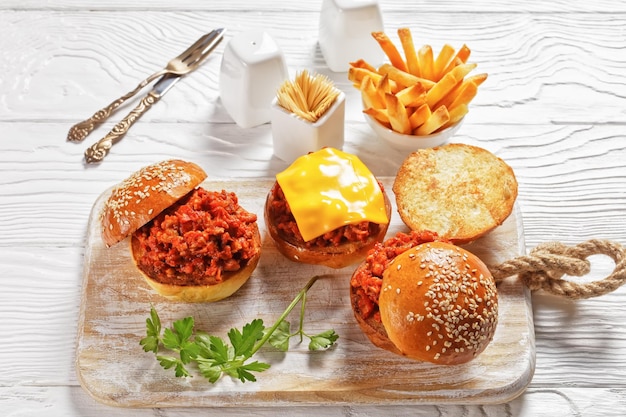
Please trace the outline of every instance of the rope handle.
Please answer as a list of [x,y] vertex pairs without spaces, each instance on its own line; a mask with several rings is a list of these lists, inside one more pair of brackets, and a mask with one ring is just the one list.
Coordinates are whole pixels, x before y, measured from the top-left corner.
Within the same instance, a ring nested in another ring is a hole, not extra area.
[[[600,296],[614,291],[626,282],[626,250],[618,243],[613,241],[592,239],[574,246],[568,246],[559,242],[548,242],[539,245],[531,251],[529,255],[517,257],[491,268],[491,273],[497,283],[510,276],[517,274],[522,281],[531,291],[542,290],[558,296],[574,299],[582,299]],[[608,256],[614,260],[615,267],[612,273],[603,279],[587,283],[577,283],[562,279],[563,275],[576,276],[580,277],[589,273],[591,268],[587,256],[601,254]]]

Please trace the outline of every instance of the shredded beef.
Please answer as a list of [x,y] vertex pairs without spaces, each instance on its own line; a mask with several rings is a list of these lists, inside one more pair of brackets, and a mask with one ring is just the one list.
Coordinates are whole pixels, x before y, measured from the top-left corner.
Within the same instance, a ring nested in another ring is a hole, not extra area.
[[[374,236],[378,234],[380,230],[380,225],[367,221],[342,226],[326,233],[311,240],[305,242],[299,230],[296,222],[282,189],[276,182],[271,190],[272,196],[272,201],[270,209],[270,214],[275,221],[278,232],[283,239],[299,247],[304,247],[308,249],[329,247],[329,245],[336,246],[351,242],[366,242],[370,236]],[[382,184],[379,183],[382,191],[383,189]]]
[[134,237],[139,240],[141,257],[137,260],[139,268],[154,279],[164,284],[189,285],[210,285],[224,281],[221,273],[239,270],[247,261],[255,256],[259,249],[254,243],[257,216],[243,209],[238,203],[238,198],[234,193],[225,191],[217,192],[197,188],[160,214],[154,219],[135,232]]

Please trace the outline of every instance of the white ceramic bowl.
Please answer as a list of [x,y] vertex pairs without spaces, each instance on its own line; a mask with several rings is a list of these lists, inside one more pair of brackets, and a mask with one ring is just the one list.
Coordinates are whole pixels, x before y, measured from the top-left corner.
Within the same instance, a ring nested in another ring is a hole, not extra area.
[[438,132],[428,135],[421,136],[401,134],[385,127],[372,117],[364,113],[364,116],[367,122],[377,135],[387,142],[392,148],[402,151],[411,151],[438,146],[444,144],[455,134],[463,123],[463,119],[451,126]]

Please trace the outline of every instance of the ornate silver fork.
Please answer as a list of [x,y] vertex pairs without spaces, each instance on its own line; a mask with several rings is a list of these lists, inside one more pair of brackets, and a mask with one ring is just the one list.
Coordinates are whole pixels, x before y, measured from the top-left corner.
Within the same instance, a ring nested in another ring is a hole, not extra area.
[[168,62],[166,66],[161,70],[151,75],[141,82],[131,91],[111,103],[97,112],[89,118],[72,126],[68,133],[67,140],[73,142],[79,142],[85,139],[95,128],[106,120],[125,102],[134,96],[147,85],[159,77],[169,74],[181,76],[188,74],[197,68],[208,56],[212,49],[207,47],[216,36],[222,33],[225,29],[221,28],[213,31],[202,36],[192,45],[179,55]]

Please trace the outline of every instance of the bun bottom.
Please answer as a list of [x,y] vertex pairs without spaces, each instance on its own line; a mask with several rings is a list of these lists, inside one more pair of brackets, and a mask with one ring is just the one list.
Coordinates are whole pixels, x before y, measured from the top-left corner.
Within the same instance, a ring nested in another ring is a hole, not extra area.
[[[254,257],[248,260],[245,266],[237,271],[222,273],[222,281],[216,284],[210,285],[180,285],[166,284],[159,282],[137,268],[151,288],[155,290],[158,294],[172,301],[189,302],[193,303],[214,302],[224,299],[230,296],[240,289],[248,280],[251,276],[259,261],[261,253],[260,246],[261,242],[259,232],[257,227],[254,239],[256,245],[259,249]],[[132,236],[131,243],[131,251],[136,265],[136,251],[137,240]]]
[[[390,340],[382,322],[375,320],[373,316],[366,319],[360,313],[358,305],[358,296],[355,287],[350,286],[350,296],[351,306],[356,320],[361,330],[367,337],[373,345],[398,355],[402,355],[400,351]],[[365,264],[363,263],[358,267],[360,268]]]
[[[279,252],[290,260],[301,263],[308,264],[326,266],[336,269],[340,269],[354,264],[363,260],[366,256],[368,251],[373,248],[376,243],[384,240],[389,224],[379,224],[378,234],[370,236],[365,242],[351,242],[336,246],[309,248],[297,245],[288,241],[282,237],[270,212],[272,197],[273,192],[269,192],[266,202],[264,214],[267,228],[270,235],[274,241]],[[383,192],[387,217],[391,219],[391,203],[386,193]]]

